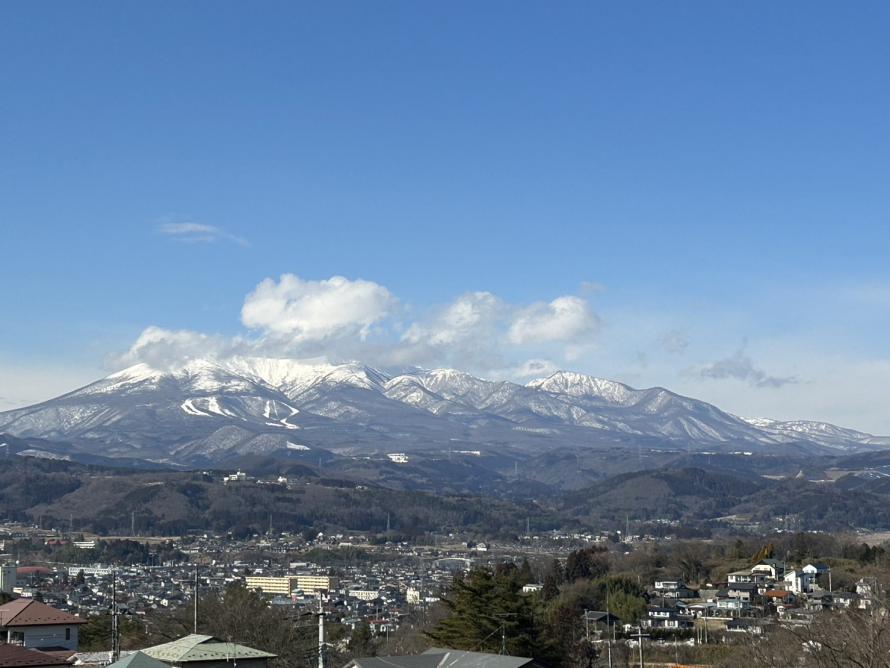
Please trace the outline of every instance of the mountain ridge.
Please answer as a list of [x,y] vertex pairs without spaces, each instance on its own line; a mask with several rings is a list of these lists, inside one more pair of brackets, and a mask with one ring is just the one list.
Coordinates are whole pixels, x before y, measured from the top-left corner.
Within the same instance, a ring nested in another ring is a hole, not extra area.
[[221,360],[200,357],[164,370],[141,362],[54,399],[0,414],[0,431],[19,436],[64,440],[92,455],[141,458],[186,465],[213,462],[232,454],[267,454],[284,451],[288,457],[325,455],[330,452],[355,455],[426,449],[487,449],[529,454],[567,445],[600,448],[644,442],[649,446],[693,450],[735,450],[768,449],[791,445],[822,451],[861,451],[890,446],[890,439],[824,423],[740,418],[705,402],[658,387],[637,389],[620,382],[562,370],[525,384],[483,379],[455,369],[419,369],[393,374],[354,361],[342,364],[285,358],[237,357]]

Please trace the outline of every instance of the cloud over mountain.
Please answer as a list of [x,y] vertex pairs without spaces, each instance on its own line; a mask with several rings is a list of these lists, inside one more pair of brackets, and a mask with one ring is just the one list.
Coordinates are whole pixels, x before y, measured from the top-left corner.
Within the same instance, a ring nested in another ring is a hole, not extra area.
[[254,355],[318,357],[337,362],[358,358],[381,366],[433,366],[450,365],[519,378],[556,368],[553,358],[569,359],[578,346],[588,345],[597,336],[600,320],[586,299],[573,295],[561,295],[549,302],[513,305],[488,291],[467,292],[450,302],[406,318],[411,309],[384,286],[372,281],[335,276],[321,280],[308,280],[290,273],[261,281],[244,299],[240,316],[245,332],[229,337],[186,330],[170,330],[155,326],[146,327],[127,352],[113,359],[115,366],[144,362],[162,368],[201,356],[223,358],[235,355]]
[[265,279],[246,297],[241,313],[241,320],[246,327],[259,330],[268,335],[285,339],[297,344],[350,337],[366,338],[374,325],[391,314],[397,301],[385,287],[368,280],[350,280],[341,276],[319,281],[305,280],[292,274],[283,274],[278,281],[270,278]]

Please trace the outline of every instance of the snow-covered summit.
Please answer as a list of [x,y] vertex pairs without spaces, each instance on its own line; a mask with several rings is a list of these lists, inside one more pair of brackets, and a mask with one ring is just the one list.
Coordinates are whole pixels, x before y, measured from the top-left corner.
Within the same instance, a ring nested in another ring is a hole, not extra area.
[[577,397],[598,397],[613,404],[626,405],[635,401],[639,392],[622,383],[579,373],[566,371],[557,371],[548,377],[534,380],[527,383],[526,387],[537,389],[549,392]]
[[457,369],[410,369],[393,375],[358,362],[332,363],[323,360],[240,356],[236,357],[192,359],[168,368],[139,363],[56,399],[0,414],[0,433],[75,441],[94,452],[122,456],[180,457],[182,461],[211,461],[234,449],[242,453],[285,446],[282,439],[298,430],[307,447],[376,451],[381,448],[452,447],[456,441],[475,446],[540,450],[571,446],[610,447],[640,440],[657,447],[710,450],[716,447],[773,448],[785,446],[853,450],[890,446],[890,440],[823,423],[741,419],[705,402],[657,388],[636,389],[619,382],[564,370],[523,385],[504,380],[486,380]]

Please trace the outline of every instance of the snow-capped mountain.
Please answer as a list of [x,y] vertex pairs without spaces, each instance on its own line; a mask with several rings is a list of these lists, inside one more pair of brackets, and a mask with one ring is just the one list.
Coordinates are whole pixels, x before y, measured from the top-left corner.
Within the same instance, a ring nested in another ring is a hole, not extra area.
[[791,438],[797,438],[811,441],[830,448],[837,448],[839,443],[847,447],[851,444],[860,444],[865,447],[872,446],[890,448],[890,437],[873,436],[867,433],[822,422],[801,420],[791,421],[781,421],[763,418],[741,418],[746,422],[767,432]]
[[298,457],[324,457],[331,451],[355,454],[445,449],[492,450],[536,453],[563,446],[599,448],[633,444],[665,449],[773,449],[787,446],[855,450],[890,446],[890,440],[822,423],[743,420],[706,403],[659,388],[638,389],[613,381],[562,371],[524,385],[503,381],[489,381],[452,369],[420,370],[393,375],[358,363],[336,364],[288,359],[237,357],[225,360],[197,359],[168,370],[139,364],[110,375],[79,390],[31,407],[0,413],[0,433],[65,442],[75,449],[94,456],[136,458],[151,461],[193,464],[220,461],[237,455],[281,453]]

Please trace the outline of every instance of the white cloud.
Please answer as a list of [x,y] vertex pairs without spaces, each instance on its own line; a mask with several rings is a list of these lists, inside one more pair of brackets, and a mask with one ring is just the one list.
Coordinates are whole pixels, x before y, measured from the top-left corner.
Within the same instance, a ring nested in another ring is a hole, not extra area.
[[115,367],[128,366],[142,362],[159,369],[177,366],[192,359],[211,357],[221,357],[233,354],[237,351],[240,340],[213,335],[209,335],[189,330],[170,330],[155,326],[149,326],[141,332],[138,338],[124,354],[114,357],[110,361],[110,365]]
[[397,301],[386,288],[374,282],[363,280],[352,280],[339,276],[319,281],[304,280],[292,274],[283,274],[278,281],[265,279],[246,297],[241,314],[242,323],[248,328],[260,330],[270,336],[297,344],[310,343],[352,337],[366,338],[374,325],[381,322],[393,312]]
[[248,241],[221,228],[215,226],[192,222],[162,222],[156,227],[160,233],[182,242],[195,243],[210,243],[220,240],[227,240],[246,247],[250,245]]
[[504,310],[504,305],[494,294],[487,292],[472,292],[461,296],[441,310],[430,320],[424,323],[414,322],[402,335],[401,340],[410,344],[427,344],[433,346],[449,346],[482,335],[490,335],[497,325],[498,320]]
[[561,296],[548,303],[538,303],[518,310],[508,331],[508,339],[511,343],[519,345],[555,342],[562,342],[582,345],[591,341],[599,329],[600,321],[586,300],[576,296]]
[[558,366],[550,360],[544,359],[529,359],[507,369],[503,373],[504,377],[522,380],[539,378],[549,376],[559,370]]
[[405,315],[398,300],[383,286],[371,281],[334,276],[326,280],[306,280],[289,273],[277,279],[267,278],[246,296],[241,309],[241,322],[251,332],[235,338],[192,331],[148,327],[127,351],[112,361],[117,367],[143,362],[157,368],[171,368],[196,357],[223,357],[234,354],[291,357],[322,357],[334,362],[356,360],[382,367],[417,366],[453,366],[473,373],[513,378],[535,377],[552,373],[557,367],[550,359],[574,360],[588,351],[600,321],[583,298],[563,295],[548,303],[514,306],[487,291],[469,292],[404,324],[398,320]]

